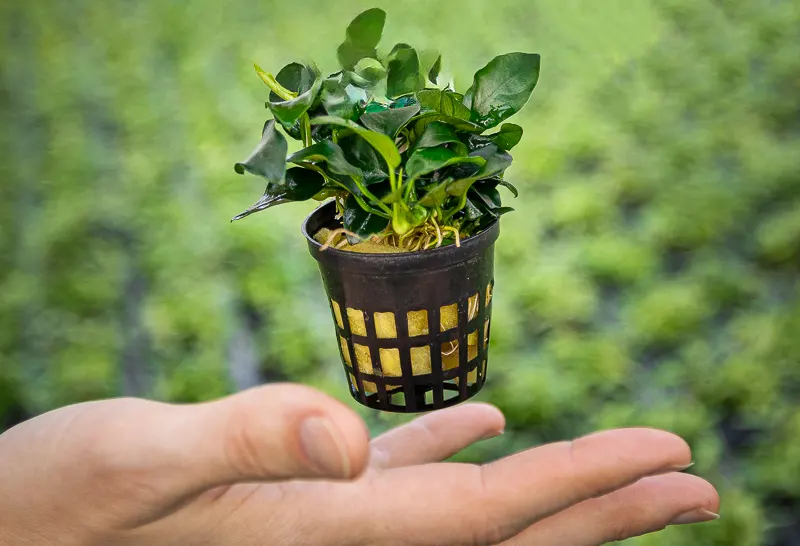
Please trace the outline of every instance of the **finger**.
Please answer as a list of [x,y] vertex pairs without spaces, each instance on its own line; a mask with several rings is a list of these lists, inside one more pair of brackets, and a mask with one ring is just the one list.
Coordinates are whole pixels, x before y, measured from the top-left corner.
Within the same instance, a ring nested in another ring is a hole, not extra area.
[[69,435],[69,443],[74,451],[72,458],[81,461],[83,467],[92,468],[92,478],[146,484],[147,488],[168,500],[197,493],[213,487],[241,482],[281,480],[292,478],[351,478],[363,472],[369,453],[368,432],[362,420],[343,404],[318,391],[297,385],[276,384],[258,388],[209,403],[179,406],[135,400],[120,400],[97,404],[81,423],[74,423]]
[[657,531],[671,525],[710,521],[718,518],[719,496],[713,486],[701,478],[687,474],[672,473],[645,478],[632,485],[598,498],[585,501],[537,523],[516,537],[502,544],[506,546],[549,545],[592,546],[621,540]]
[[551,444],[519,453],[484,466],[446,463],[394,469],[386,472],[374,482],[375,491],[371,491],[369,497],[383,499],[379,505],[369,504],[374,516],[369,520],[381,522],[379,527],[365,532],[393,534],[401,533],[414,543],[428,544],[430,536],[449,536],[455,542],[462,541],[478,544],[494,544],[514,536],[537,521],[587,499],[605,494],[635,482],[644,477],[684,468],[690,463],[690,449],[681,438],[670,433],[651,429],[621,429],[598,433],[569,442]]
[[502,433],[505,423],[504,415],[496,408],[488,404],[472,403],[445,409],[428,414],[390,431],[374,439],[371,444],[372,450],[372,465],[381,468],[388,468],[442,461],[477,441],[497,436]]

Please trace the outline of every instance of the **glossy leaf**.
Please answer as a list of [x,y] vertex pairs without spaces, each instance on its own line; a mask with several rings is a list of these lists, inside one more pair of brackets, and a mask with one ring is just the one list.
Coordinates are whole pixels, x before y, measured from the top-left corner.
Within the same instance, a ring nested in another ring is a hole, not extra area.
[[447,144],[463,145],[456,132],[452,126],[446,123],[439,121],[432,121],[426,125],[424,132],[418,138],[415,144],[415,149],[429,148],[436,147]]
[[493,143],[497,145],[499,149],[508,151],[518,144],[522,137],[523,133],[523,129],[518,125],[511,123],[504,123],[498,132],[490,135],[486,135]]
[[507,153],[497,149],[493,144],[480,150],[484,154],[471,154],[477,157],[485,157],[485,163],[477,173],[469,177],[457,180],[448,187],[448,194],[455,196],[462,196],[476,181],[497,176],[503,173],[512,162],[512,157]]
[[316,99],[323,82],[315,68],[292,63],[283,68],[275,78],[282,86],[296,94],[296,98],[289,100],[282,100],[275,92],[271,92],[268,106],[274,117],[284,126],[290,127],[296,123],[303,114],[307,112]]
[[390,219],[363,210],[351,194],[345,202],[343,221],[343,226],[348,230],[356,234],[362,239],[367,239],[373,235],[380,233],[389,225]]
[[392,50],[388,58],[387,77],[387,97],[394,98],[415,92],[421,88],[419,58],[416,51],[410,46],[406,44],[397,44]]
[[378,8],[372,8],[361,13],[352,20],[347,29],[345,41],[338,48],[337,55],[341,66],[347,70],[351,70],[363,57],[377,57],[376,49],[380,41],[385,23],[386,13]]
[[346,137],[340,138],[338,143],[342,150],[348,162],[362,170],[364,174],[364,181],[367,186],[388,179],[385,162],[380,157],[372,146],[366,140],[354,134]]
[[442,57],[439,55],[433,65],[428,72],[428,80],[432,83],[437,84],[439,75],[441,68],[441,61]]
[[311,120],[311,125],[334,125],[350,129],[368,142],[384,159],[390,169],[396,169],[401,164],[401,158],[399,153],[392,140],[386,135],[366,129],[354,122],[340,118],[329,116],[323,116]]
[[344,177],[350,177],[360,182],[364,177],[364,173],[357,167],[348,162],[341,148],[336,144],[329,140],[324,140],[301,150],[291,155],[287,160],[288,162],[300,165],[308,163],[326,163],[331,173]]
[[469,108],[462,104],[457,95],[451,91],[434,89],[423,89],[416,94],[420,106],[451,117],[463,120],[470,120],[471,113]]
[[358,62],[355,66],[351,76],[353,83],[362,88],[368,88],[372,87],[378,82],[386,76],[387,72],[385,67],[376,59],[365,57]]
[[288,147],[285,137],[277,131],[274,120],[270,120],[265,123],[262,133],[262,138],[258,145],[246,160],[235,164],[235,171],[240,174],[247,172],[263,177],[274,184],[278,184],[283,181]]
[[444,147],[437,147],[435,148],[425,148],[416,150],[407,161],[405,169],[406,176],[411,180],[415,179],[448,166],[460,163],[468,163],[481,166],[485,164],[486,160],[480,157],[473,157],[461,155],[454,151]]
[[285,183],[281,185],[269,183],[263,196],[252,206],[242,213],[234,217],[232,221],[236,221],[252,214],[283,203],[291,202],[304,201],[312,198],[322,190],[325,183],[324,177],[316,172],[298,167],[287,169],[285,176]]
[[487,128],[493,127],[517,112],[526,104],[538,80],[540,67],[540,55],[517,52],[498,56],[475,74],[473,83],[465,95],[464,103],[472,112],[471,120]]
[[354,119],[357,113],[357,103],[342,84],[332,79],[327,79],[323,83],[320,95],[320,99],[324,108],[328,115],[336,116],[346,119]]
[[402,127],[419,112],[420,108],[419,104],[398,108],[386,109],[376,112],[364,113],[359,120],[369,129],[386,135],[393,138]]
[[447,192],[447,188],[453,181],[453,179],[449,178],[429,188],[419,201],[420,205],[427,207],[440,207],[445,203],[450,196]]

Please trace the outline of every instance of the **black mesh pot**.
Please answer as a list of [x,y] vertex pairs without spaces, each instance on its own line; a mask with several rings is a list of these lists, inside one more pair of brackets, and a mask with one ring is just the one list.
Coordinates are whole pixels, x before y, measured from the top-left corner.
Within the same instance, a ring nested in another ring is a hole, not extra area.
[[486,377],[493,279],[494,244],[499,234],[499,226],[496,222],[483,232],[463,241],[460,247],[451,246],[419,252],[391,254],[366,254],[342,251],[330,248],[320,252],[321,245],[312,238],[321,228],[341,227],[334,218],[335,204],[331,202],[320,207],[306,218],[302,228],[312,255],[318,262],[331,308],[344,367],[353,397],[365,406],[386,411],[410,413],[438,409],[456,404],[473,396],[482,388]]

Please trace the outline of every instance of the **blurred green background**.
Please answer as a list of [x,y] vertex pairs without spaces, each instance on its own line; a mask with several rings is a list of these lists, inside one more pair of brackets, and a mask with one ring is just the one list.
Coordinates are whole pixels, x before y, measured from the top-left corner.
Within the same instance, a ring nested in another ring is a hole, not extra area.
[[246,2],[242,1],[6,0],[0,11],[0,431],[30,416],[69,403],[124,394],[185,402],[209,399],[263,382],[286,380],[308,383],[352,404],[378,432],[405,419],[364,411],[350,401],[318,272],[298,231],[312,203],[288,205],[232,225],[227,220],[254,202],[264,189],[258,179],[238,177],[231,166],[256,144],[264,121],[266,89],[253,72],[253,61],[275,71],[289,61],[315,59],[324,70],[335,71],[335,50],[351,17],[374,4],[388,10],[384,47],[399,41],[440,50],[460,92],[470,85],[472,73],[497,54],[518,50],[542,53],[542,75],[532,101],[516,119],[527,130],[508,175],[523,191],[504,220],[497,248],[495,307],[488,384],[477,399],[496,403],[508,416],[507,434],[469,449],[460,459],[486,460],[541,442],[564,439],[602,428],[635,425],[663,427],[683,435],[693,447],[697,473],[710,479],[722,493],[722,518],[716,523],[678,528],[628,542],[637,545],[800,545],[800,18],[796,0],[534,0]]

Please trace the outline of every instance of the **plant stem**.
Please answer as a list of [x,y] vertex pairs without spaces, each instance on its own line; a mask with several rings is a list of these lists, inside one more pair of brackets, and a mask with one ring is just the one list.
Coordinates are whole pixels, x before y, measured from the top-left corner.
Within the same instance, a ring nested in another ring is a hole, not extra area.
[[303,140],[304,147],[308,147],[312,145],[312,138],[310,120],[308,113],[304,113],[301,119],[301,133]]

